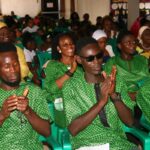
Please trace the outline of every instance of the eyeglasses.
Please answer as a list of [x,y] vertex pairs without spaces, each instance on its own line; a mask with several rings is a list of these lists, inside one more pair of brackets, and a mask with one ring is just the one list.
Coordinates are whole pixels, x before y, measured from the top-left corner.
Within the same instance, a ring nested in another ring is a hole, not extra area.
[[127,42],[122,42],[127,45],[132,45],[130,44],[136,45],[137,43],[137,41],[125,41]]
[[84,58],[87,62],[91,62],[94,61],[95,57],[97,59],[103,59],[103,53],[101,52],[96,55],[92,55],[87,57],[81,56],[80,57]]

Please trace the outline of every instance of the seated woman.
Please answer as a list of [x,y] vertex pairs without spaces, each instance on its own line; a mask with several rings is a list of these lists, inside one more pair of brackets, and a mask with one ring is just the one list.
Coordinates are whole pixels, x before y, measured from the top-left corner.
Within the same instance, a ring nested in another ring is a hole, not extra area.
[[138,37],[139,43],[136,49],[137,50],[139,54],[144,56],[148,59],[150,59],[150,27],[146,26],[142,26],[139,30]]
[[[115,83],[116,69],[114,66],[111,73],[109,77],[105,73],[101,73],[101,67],[103,60],[103,53],[100,49],[98,45],[97,41],[92,38],[84,38],[77,42],[76,46],[77,62],[82,65],[84,69],[84,73],[77,77],[75,76],[65,84],[63,88],[64,108],[66,116],[67,125],[69,130],[71,134],[71,143],[73,149],[77,149],[81,147],[91,147],[98,146],[100,150],[102,145],[106,144],[108,149],[114,150],[118,150],[122,149],[129,150],[136,150],[136,146],[128,141],[124,132],[122,128],[122,122],[129,126],[133,125],[133,119],[130,107],[132,110],[132,106],[127,104],[129,98],[126,92],[124,93],[116,93],[119,91],[115,91]],[[127,99],[123,99],[124,96]]]
[[49,100],[54,102],[55,110],[54,116],[55,118],[55,123],[60,127],[66,127],[65,118],[63,107],[62,90],[62,88],[65,82],[71,78],[73,76],[80,75],[80,72],[82,72],[77,66],[77,64],[74,57],[75,47],[73,38],[70,33],[63,33],[59,35],[58,36],[54,41],[54,45],[52,48],[52,58],[56,60],[49,61],[45,69],[46,78],[45,79],[44,84],[44,88],[50,95]]
[[100,30],[96,30],[93,34],[92,37],[96,40],[98,41],[99,46],[101,50],[103,50],[104,55],[103,58],[104,63],[108,61],[107,60],[111,57],[115,56],[115,55],[112,49],[111,45],[107,45],[107,37],[106,33],[102,30],[98,29]]
[[117,76],[120,76],[122,81],[123,79],[126,84],[127,84],[128,90],[128,91],[133,92],[134,92],[139,89],[137,89],[137,83],[144,82],[149,75],[148,66],[148,62],[146,58],[142,56],[138,55],[135,55],[136,44],[135,37],[128,31],[122,31],[118,36],[117,43],[118,41],[118,46],[120,50],[120,55],[112,58],[105,64],[104,69],[107,73],[110,73],[111,71],[112,66],[115,65],[117,68]]

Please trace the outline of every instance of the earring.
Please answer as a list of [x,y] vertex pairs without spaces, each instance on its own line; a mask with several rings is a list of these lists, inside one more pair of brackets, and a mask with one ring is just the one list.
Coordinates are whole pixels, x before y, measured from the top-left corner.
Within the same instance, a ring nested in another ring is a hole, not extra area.
[[61,50],[58,52],[61,53]]

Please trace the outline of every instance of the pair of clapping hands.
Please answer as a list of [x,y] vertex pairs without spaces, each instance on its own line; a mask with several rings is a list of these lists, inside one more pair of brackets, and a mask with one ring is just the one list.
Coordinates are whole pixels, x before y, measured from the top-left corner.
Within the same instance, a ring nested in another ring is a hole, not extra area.
[[11,112],[14,112],[12,111],[17,110],[23,113],[25,113],[28,109],[29,105],[28,107],[28,100],[27,95],[29,91],[26,87],[26,89],[24,91],[22,96],[18,96],[14,95],[9,96],[4,102],[1,109],[1,115],[3,115],[4,119],[8,118],[10,116]]
[[115,66],[114,67],[113,65],[112,70],[110,75],[107,75],[103,70],[102,74],[104,78],[104,80],[101,85],[101,91],[102,97],[107,97],[112,95],[115,91],[115,86],[116,74],[117,70]]

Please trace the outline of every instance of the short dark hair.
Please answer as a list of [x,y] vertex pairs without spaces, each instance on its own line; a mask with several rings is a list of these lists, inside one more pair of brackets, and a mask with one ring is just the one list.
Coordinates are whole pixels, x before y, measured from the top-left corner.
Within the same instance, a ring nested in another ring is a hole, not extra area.
[[119,33],[118,37],[117,38],[117,42],[118,44],[121,43],[122,40],[127,36],[133,35],[130,31],[126,30],[121,30]]
[[98,42],[94,39],[91,37],[84,37],[86,38],[82,38],[78,40],[76,45],[76,49],[75,53],[78,55],[80,55],[82,48],[89,44],[97,44],[98,46]]
[[16,52],[17,50],[14,44],[9,42],[0,42],[0,53],[5,52],[13,51]]

